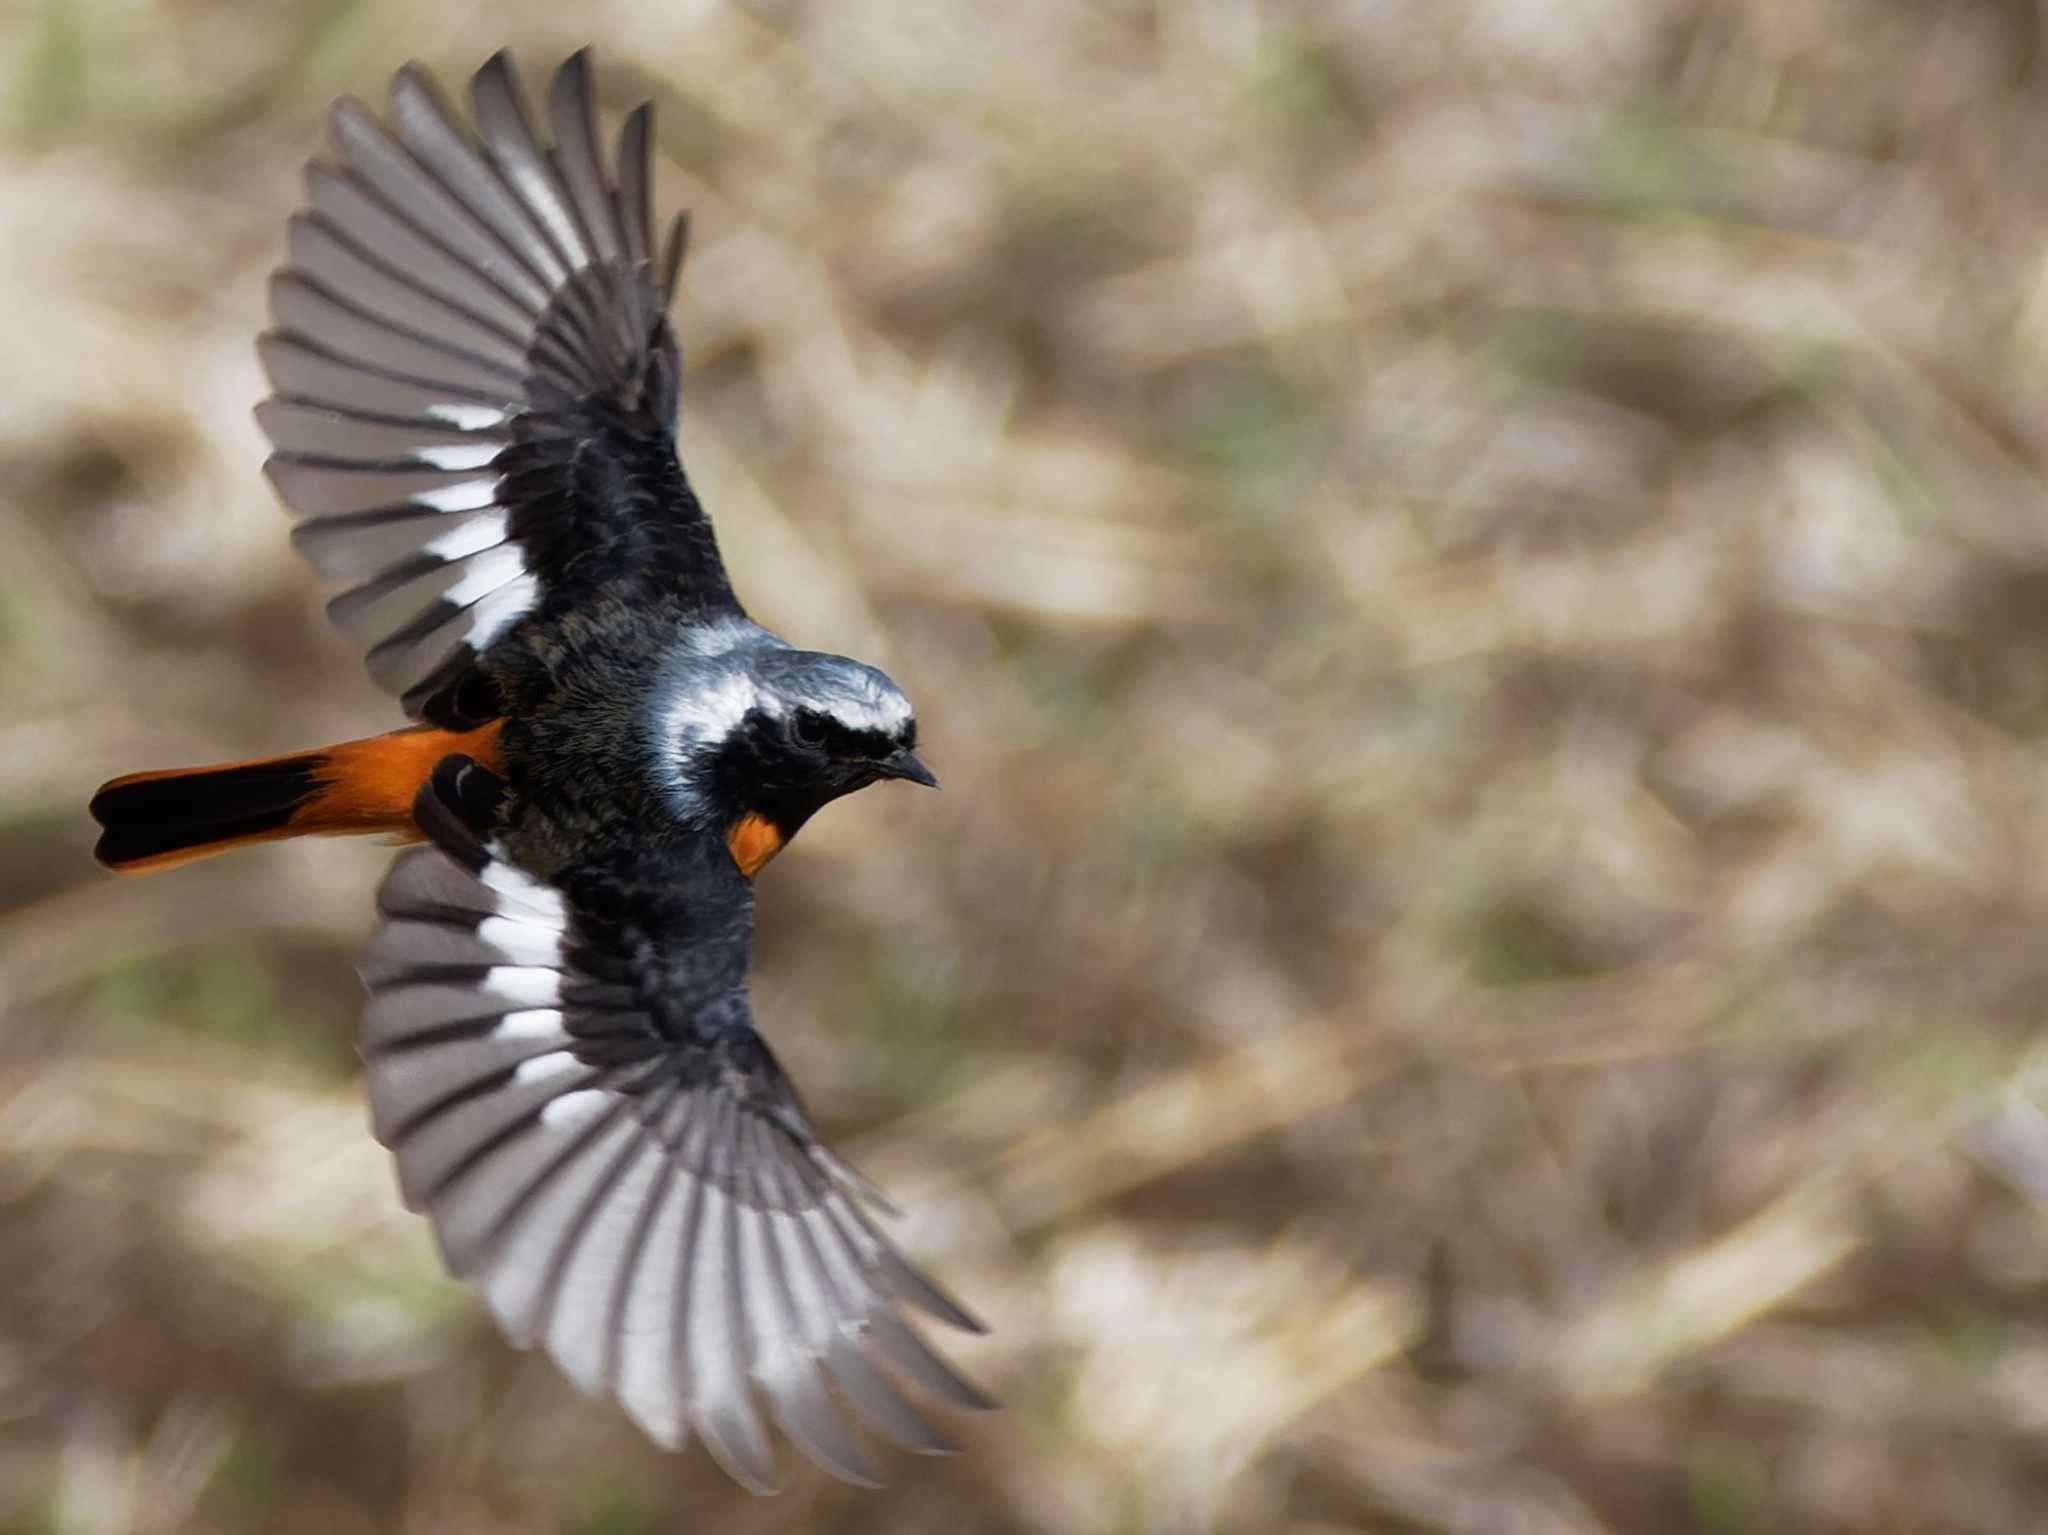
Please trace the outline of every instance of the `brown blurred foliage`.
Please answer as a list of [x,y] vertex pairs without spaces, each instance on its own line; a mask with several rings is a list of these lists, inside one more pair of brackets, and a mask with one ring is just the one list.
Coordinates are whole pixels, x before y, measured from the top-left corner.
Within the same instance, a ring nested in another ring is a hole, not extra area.
[[[0,19],[0,1363],[0,1531],[773,1531],[2023,1532],[2048,1526],[2048,946],[2048,483],[2048,77],[2038,8],[1989,0],[1196,0],[473,3],[22,0]],[[372,95],[409,55],[459,78],[504,41],[535,71],[593,41],[608,114],[659,101],[663,204],[697,212],[683,298],[686,457],[755,613],[796,640],[879,660],[912,692],[945,794],[877,791],[832,809],[764,879],[760,1014],[827,1126],[911,1211],[904,1240],[996,1325],[965,1361],[1007,1400],[951,1462],[896,1460],[886,1493],[844,1490],[786,1454],[787,1492],[759,1504],[501,1344],[401,1209],[352,1084],[353,967],[383,849],[281,846],[131,884],[93,868],[84,798],[108,774],[366,735],[394,721],[320,611],[257,469],[263,284],[333,94]]]

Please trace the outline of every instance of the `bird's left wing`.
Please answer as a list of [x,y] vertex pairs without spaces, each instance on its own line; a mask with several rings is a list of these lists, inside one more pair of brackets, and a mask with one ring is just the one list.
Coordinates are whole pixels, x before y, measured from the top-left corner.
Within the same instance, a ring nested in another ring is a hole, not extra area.
[[299,521],[293,542],[321,574],[347,586],[328,608],[333,623],[366,648],[369,673],[413,714],[450,728],[478,724],[495,713],[481,669],[521,621],[566,613],[603,595],[630,602],[656,594],[699,617],[739,614],[707,518],[683,475],[674,441],[681,361],[665,315],[683,253],[686,223],[678,218],[658,256],[650,214],[648,106],[627,117],[612,171],[598,141],[587,56],[574,55],[554,77],[539,130],[508,58],[498,54],[470,82],[468,123],[418,65],[407,65],[392,82],[388,129],[352,98],[337,103],[330,118],[336,158],[307,167],[308,204],[289,221],[289,264],[271,279],[272,328],[258,346],[275,391],[257,415],[274,448],[265,470]]
[[[816,1462],[845,1479],[872,1483],[874,1473],[837,1405],[842,1400],[883,1435],[918,1452],[950,1448],[899,1389],[897,1377],[956,1407],[990,1403],[931,1350],[898,1312],[906,1304],[961,1329],[980,1325],[904,1259],[862,1208],[872,1191],[818,1141],[790,1083],[750,1023],[743,989],[745,922],[702,912],[674,939],[649,931],[629,869],[622,893],[586,904],[513,866],[464,822],[466,759],[448,758],[421,792],[416,814],[429,843],[401,854],[379,892],[382,920],[363,967],[370,997],[360,1035],[375,1134],[394,1151],[406,1203],[427,1213],[449,1269],[478,1286],[505,1333],[520,1346],[542,1345],[583,1391],[613,1393],[654,1440],[674,1448],[694,1429],[737,1480],[763,1491],[775,1471],[756,1398]],[[649,890],[667,872],[648,860]]]

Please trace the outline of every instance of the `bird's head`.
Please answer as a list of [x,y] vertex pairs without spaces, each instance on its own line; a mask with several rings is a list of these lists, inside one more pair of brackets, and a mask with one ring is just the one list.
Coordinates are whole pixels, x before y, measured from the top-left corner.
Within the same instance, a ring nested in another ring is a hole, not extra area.
[[899,687],[880,670],[845,657],[774,646],[743,647],[701,660],[672,678],[659,729],[674,769],[677,801],[687,820],[725,833],[736,861],[750,875],[775,854],[818,809],[835,798],[882,780],[896,778],[936,788],[938,782],[915,753],[917,729],[911,705]]

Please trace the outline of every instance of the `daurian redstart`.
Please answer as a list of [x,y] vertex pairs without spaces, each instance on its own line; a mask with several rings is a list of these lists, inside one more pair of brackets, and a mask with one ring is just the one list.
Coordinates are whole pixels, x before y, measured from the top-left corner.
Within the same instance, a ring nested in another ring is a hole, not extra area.
[[360,1036],[375,1135],[394,1151],[404,1200],[427,1213],[450,1270],[475,1284],[515,1343],[544,1346],[579,1388],[612,1393],[658,1442],[679,1447],[693,1430],[738,1481],[765,1491],[775,1475],[759,1402],[819,1464],[852,1481],[875,1479],[840,1404],[911,1450],[948,1448],[898,1383],[963,1408],[989,1405],[904,1322],[902,1304],[966,1330],[981,1326],[899,1255],[863,1207],[879,1196],[823,1145],[749,1013],[754,876],[827,801],[887,778],[929,785],[909,700],[880,670],[837,655],[798,650],[750,620],[732,593],[708,520],[676,456],[680,358],[666,314],[686,247],[687,220],[678,217],[657,252],[649,204],[650,107],[628,116],[609,169],[596,130],[587,58],[579,53],[554,76],[540,133],[503,54],[472,80],[469,125],[417,66],[395,76],[387,129],[349,98],[330,117],[335,159],[311,163],[259,349],[274,391],[257,415],[274,448],[265,471],[297,520],[292,541],[321,574],[346,587],[327,610],[416,724],[389,735],[264,760],[119,777],[93,799],[101,861],[122,872],[156,870],[253,842],[313,833],[395,833],[412,840],[381,885]]

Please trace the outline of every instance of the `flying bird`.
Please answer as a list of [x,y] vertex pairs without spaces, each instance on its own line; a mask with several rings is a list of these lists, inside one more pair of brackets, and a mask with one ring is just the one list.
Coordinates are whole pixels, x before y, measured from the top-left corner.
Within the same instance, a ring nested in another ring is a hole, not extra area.
[[292,543],[339,591],[327,611],[414,723],[393,733],[282,757],[118,777],[93,798],[100,861],[121,872],[157,871],[237,846],[305,834],[394,833],[410,841],[379,888],[359,1039],[374,1134],[393,1151],[405,1203],[426,1213],[448,1269],[474,1285],[514,1344],[543,1347],[582,1391],[611,1394],[659,1444],[679,1448],[692,1433],[746,1487],[771,1491],[776,1468],[760,1405],[822,1467],[855,1483],[876,1478],[842,1407],[911,1451],[951,1448],[902,1386],[961,1409],[991,1406],[904,1318],[910,1310],[972,1332],[982,1325],[901,1255],[868,1212],[887,1203],[820,1141],[792,1084],[754,1025],[747,992],[757,872],[829,801],[884,779],[931,785],[909,699],[885,673],[849,657],[797,649],[746,617],[676,449],[681,360],[667,315],[688,240],[684,216],[658,242],[649,193],[650,106],[628,115],[611,156],[601,149],[586,53],[555,74],[539,126],[503,53],[470,82],[468,122],[417,64],[394,77],[386,125],[349,97],[331,110],[332,159],[311,161],[259,349],[273,392],[256,413],[273,449],[264,470],[296,522]]

